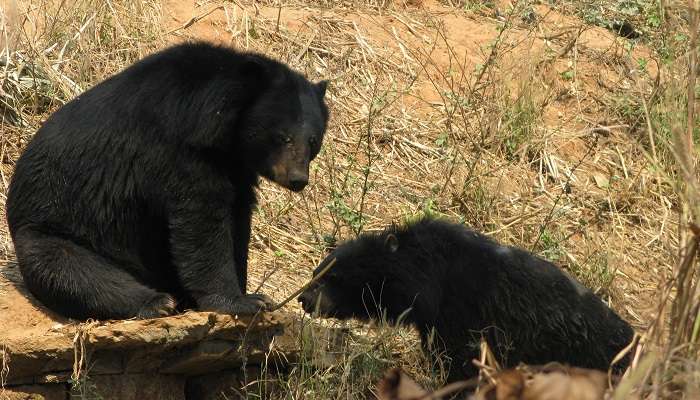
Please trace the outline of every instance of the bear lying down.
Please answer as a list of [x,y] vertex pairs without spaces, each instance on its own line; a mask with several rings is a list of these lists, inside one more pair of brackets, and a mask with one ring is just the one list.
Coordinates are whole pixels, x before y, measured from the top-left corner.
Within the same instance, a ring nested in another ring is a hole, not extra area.
[[[437,349],[451,360],[449,381],[473,376],[478,372],[470,360],[479,357],[479,339],[485,338],[502,367],[512,367],[521,362],[536,365],[555,361],[581,367],[607,370],[614,357],[631,342],[634,333],[631,327],[589,290],[551,263],[518,248],[500,245],[492,240],[461,225],[433,219],[423,219],[403,227],[392,227],[378,234],[366,234],[339,247],[325,259],[314,273],[318,274],[331,260],[336,259],[336,263],[322,278],[298,297],[305,311],[342,319],[356,318],[361,320],[386,318],[391,323],[402,317],[402,322],[414,325],[419,331],[424,349]],[[624,371],[629,361],[625,358],[613,366],[615,372]]]

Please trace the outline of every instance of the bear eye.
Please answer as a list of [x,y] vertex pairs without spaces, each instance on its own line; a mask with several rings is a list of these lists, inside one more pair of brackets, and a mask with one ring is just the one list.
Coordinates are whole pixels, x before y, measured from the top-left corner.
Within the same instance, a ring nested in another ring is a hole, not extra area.
[[286,134],[279,134],[281,135],[277,136],[277,140],[278,142],[283,144],[287,144],[291,143],[291,136]]

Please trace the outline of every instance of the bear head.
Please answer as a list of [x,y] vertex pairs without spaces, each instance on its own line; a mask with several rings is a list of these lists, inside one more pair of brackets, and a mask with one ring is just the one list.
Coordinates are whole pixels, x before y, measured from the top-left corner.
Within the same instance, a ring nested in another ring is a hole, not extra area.
[[425,318],[432,319],[436,312],[438,293],[430,288],[430,271],[425,269],[426,255],[419,247],[413,246],[408,233],[392,227],[380,233],[365,234],[354,240],[343,243],[323,260],[313,273],[315,278],[329,263],[334,262],[328,271],[300,295],[298,299],[306,312],[324,317],[332,317],[343,320],[353,318],[361,320],[375,319],[393,323],[398,322],[415,323]]
[[329,113],[324,100],[328,82],[324,80],[314,83],[307,80],[304,76],[278,63],[263,59],[258,61],[251,57],[246,66],[246,74],[259,83],[259,92],[252,103],[242,114],[238,129],[242,155],[247,161],[247,165],[254,165],[256,173],[292,191],[301,191],[309,182],[309,165],[319,152],[325,134]]

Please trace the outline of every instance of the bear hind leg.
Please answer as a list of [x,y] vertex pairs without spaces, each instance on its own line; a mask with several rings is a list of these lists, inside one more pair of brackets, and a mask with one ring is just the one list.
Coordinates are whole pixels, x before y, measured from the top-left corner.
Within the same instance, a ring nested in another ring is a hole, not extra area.
[[22,229],[15,236],[15,246],[21,273],[28,289],[42,304],[64,316],[83,320],[88,318],[103,319],[150,318],[168,315],[174,313],[176,303],[172,296],[157,291],[142,284],[112,261],[72,241],[29,229]]

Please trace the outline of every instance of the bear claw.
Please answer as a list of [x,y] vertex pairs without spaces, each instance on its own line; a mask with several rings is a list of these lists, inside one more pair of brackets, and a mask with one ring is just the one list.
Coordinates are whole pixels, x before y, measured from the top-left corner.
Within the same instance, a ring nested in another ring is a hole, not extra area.
[[175,313],[177,303],[171,295],[160,293],[152,299],[140,309],[137,318],[141,319],[145,319],[169,316]]

